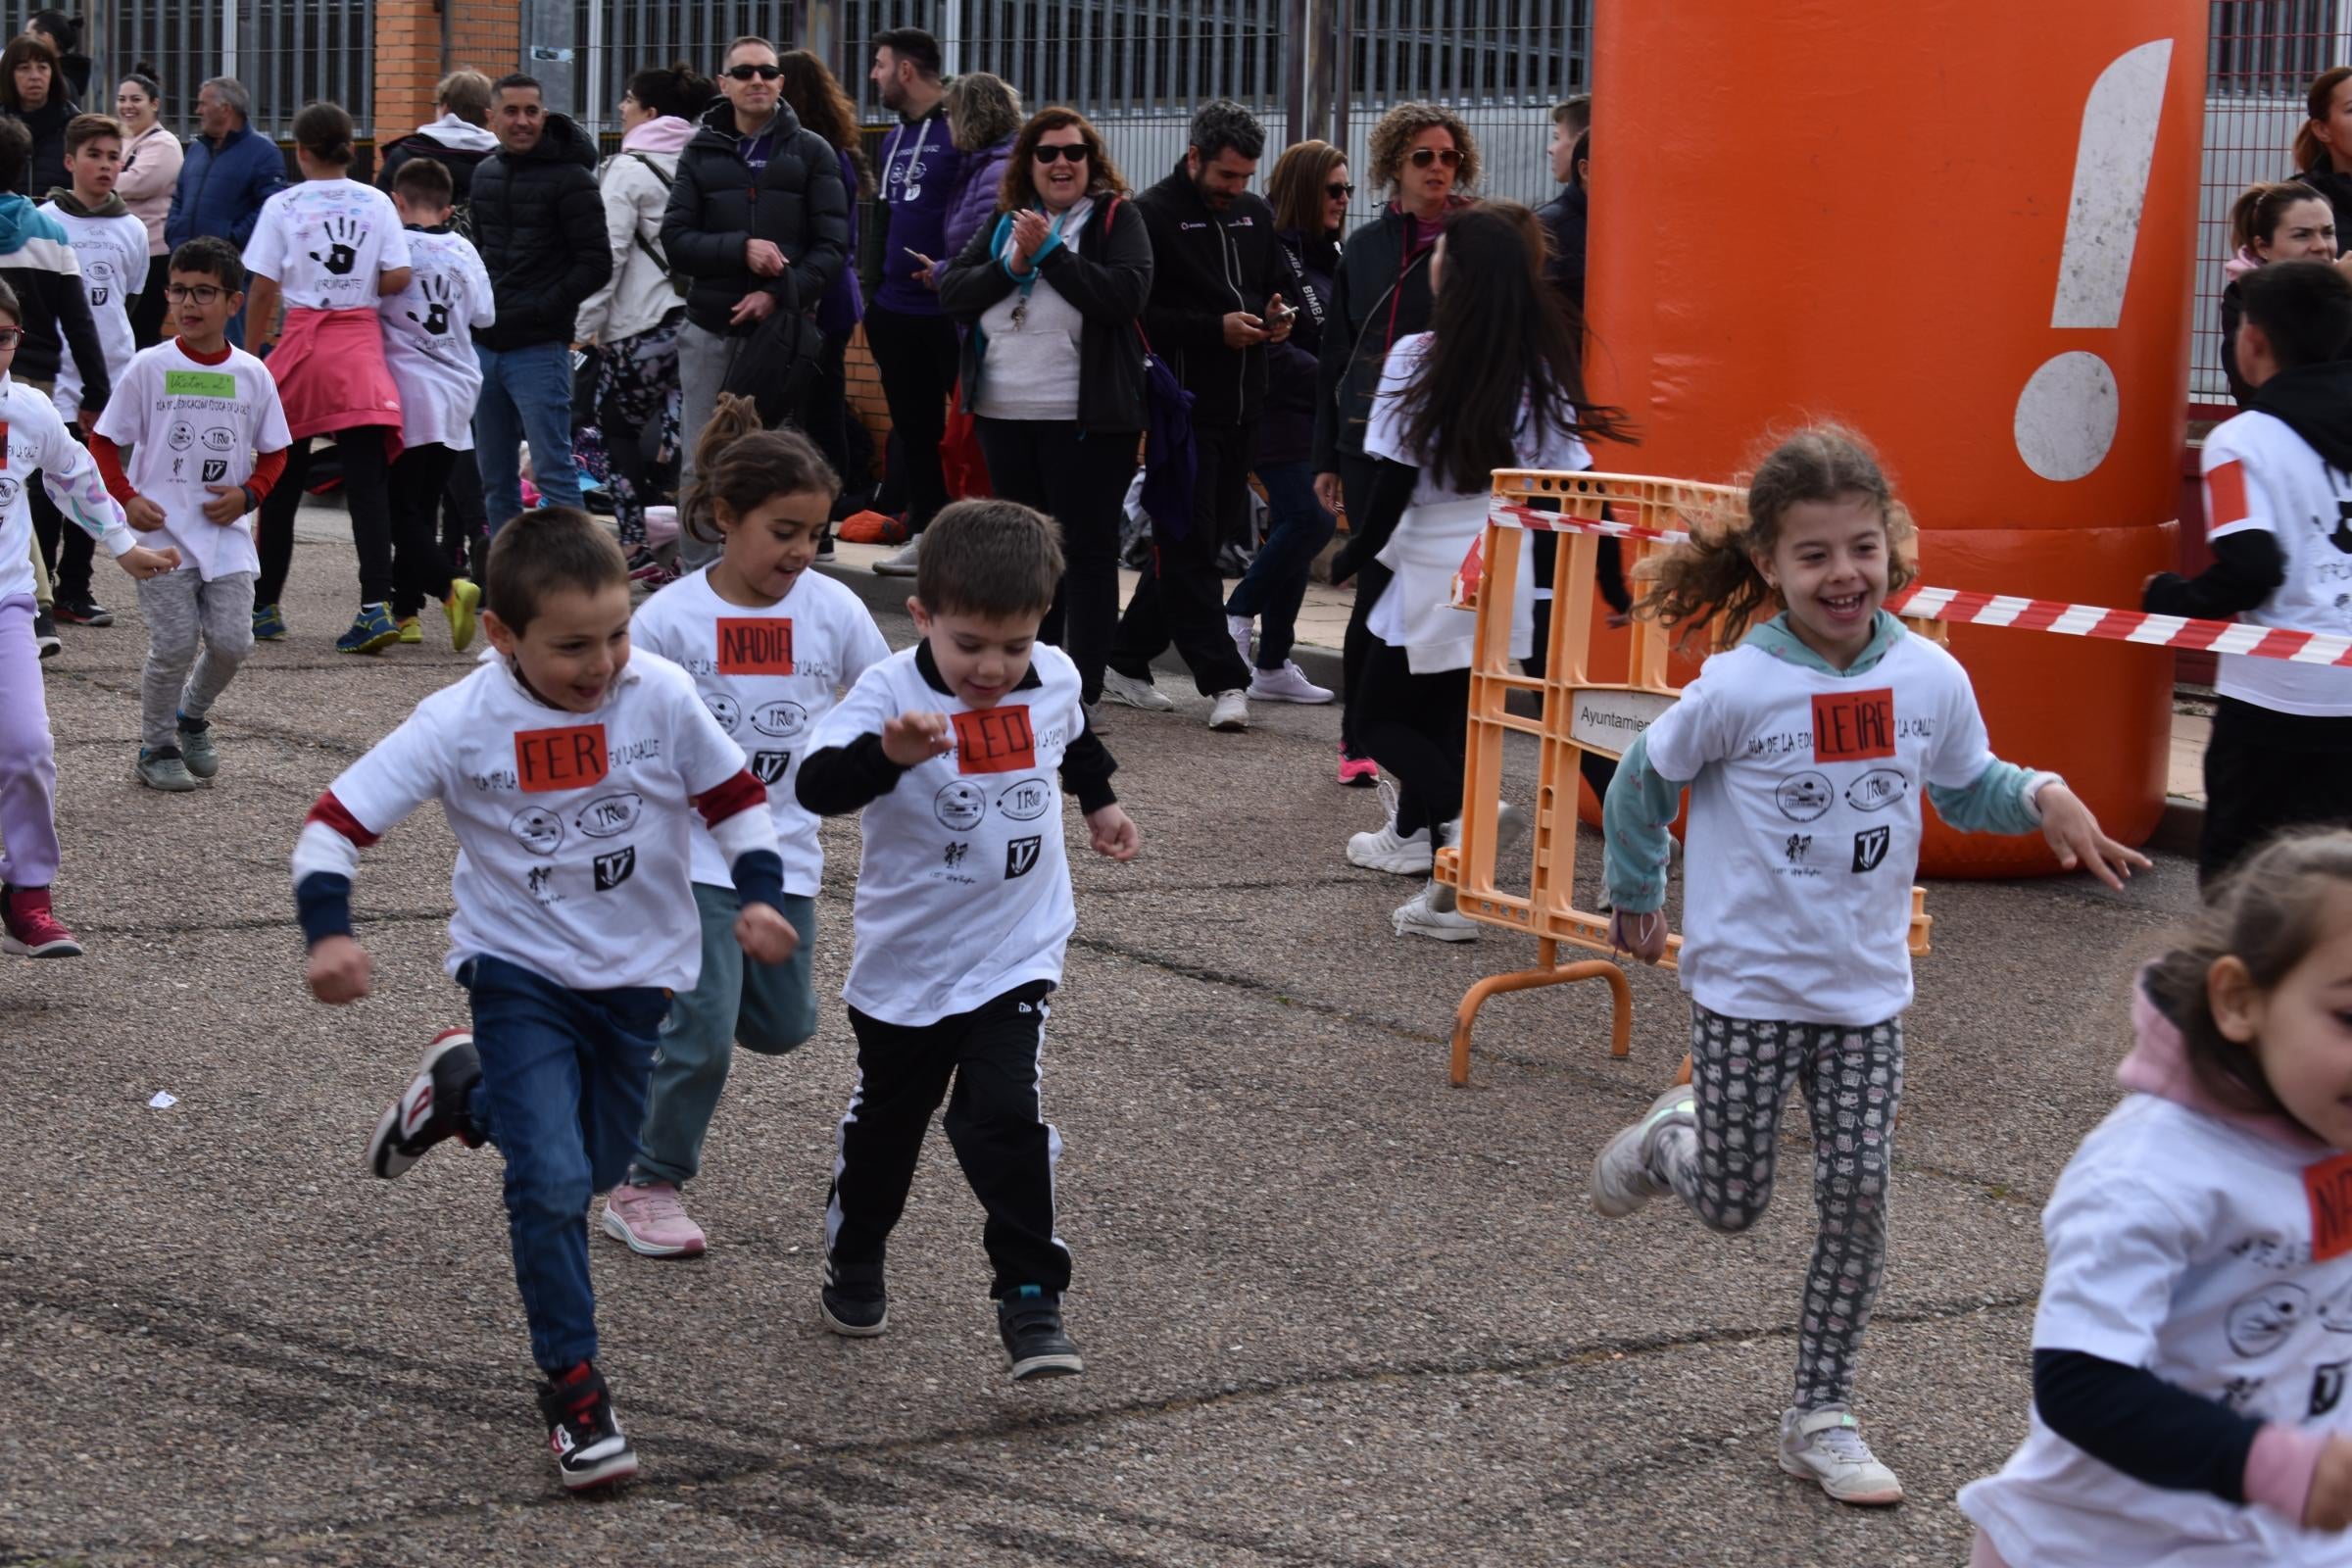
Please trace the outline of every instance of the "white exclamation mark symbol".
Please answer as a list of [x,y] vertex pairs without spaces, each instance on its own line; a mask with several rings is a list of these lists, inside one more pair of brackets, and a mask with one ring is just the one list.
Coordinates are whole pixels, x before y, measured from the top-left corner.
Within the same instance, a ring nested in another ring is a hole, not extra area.
[[[2051,320],[2053,328],[2114,328],[2119,325],[2143,208],[2174,40],[2161,39],[2133,48],[2111,63],[2093,85],[2083,113],[2067,229]],[[2113,445],[2119,415],[2118,387],[2111,368],[2097,354],[2072,350],[2049,359],[2035,370],[2019,396],[2013,434],[2021,458],[2038,476],[2055,481],[2076,481],[2096,469]]]

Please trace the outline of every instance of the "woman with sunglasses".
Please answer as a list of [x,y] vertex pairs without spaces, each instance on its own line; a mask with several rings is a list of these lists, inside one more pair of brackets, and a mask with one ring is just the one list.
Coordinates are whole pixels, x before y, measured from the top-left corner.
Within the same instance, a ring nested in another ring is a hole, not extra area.
[[1022,129],[1005,170],[995,214],[938,277],[939,298],[946,315],[967,327],[958,369],[997,496],[1035,507],[1057,521],[1066,571],[1039,636],[1063,647],[1080,669],[1084,702],[1098,701],[1118,619],[1117,555],[1122,504],[1135,469],[1145,416],[1145,352],[1138,324],[1153,279],[1152,250],[1144,222],[1095,128],[1073,109],[1055,107],[1039,112]]
[[[1476,186],[1481,163],[1468,127],[1454,112],[1430,103],[1405,103],[1391,110],[1377,122],[1367,142],[1373,188],[1389,196],[1375,220],[1355,230],[1342,252],[1321,342],[1312,464],[1316,498],[1326,510],[1360,518],[1365,514],[1374,465],[1363,449],[1371,407],[1389,352],[1402,339],[1428,329],[1431,318],[1430,253],[1452,216],[1470,203],[1463,192]],[[1358,696],[1373,640],[1366,621],[1390,575],[1378,562],[1367,562],[1360,571],[1344,652],[1345,701],[1340,782],[1366,785],[1378,774],[1358,731]],[[1424,846],[1417,869],[1426,869],[1430,853]]]
[[1320,140],[1306,140],[1285,150],[1267,182],[1267,198],[1274,213],[1284,299],[1298,311],[1290,337],[1268,348],[1269,384],[1265,407],[1255,432],[1252,470],[1263,490],[1270,514],[1268,535],[1225,604],[1229,627],[1243,658],[1252,663],[1251,699],[1325,704],[1335,694],[1309,682],[1290,656],[1312,564],[1336,531],[1336,517],[1315,498],[1311,461],[1320,349],[1331,305],[1348,201],[1354,193],[1344,151]]

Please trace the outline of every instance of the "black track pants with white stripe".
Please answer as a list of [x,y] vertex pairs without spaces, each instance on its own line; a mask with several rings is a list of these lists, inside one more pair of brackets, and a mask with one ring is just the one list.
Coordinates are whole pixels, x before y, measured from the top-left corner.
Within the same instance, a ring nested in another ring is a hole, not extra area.
[[1070,1281],[1069,1251],[1054,1234],[1054,1167],[1062,1148],[1058,1132],[1042,1117],[1041,1054],[1052,984],[1041,980],[1018,987],[969,1011],[921,1026],[895,1025],[849,1008],[858,1044],[858,1082],[842,1121],[826,1222],[828,1253],[835,1264],[879,1262],[905,1206],[929,1120],[945,1099],[944,1128],[966,1178],[988,1216],[982,1238],[994,1271],[990,1295],[1000,1298],[1027,1284],[1059,1294]]

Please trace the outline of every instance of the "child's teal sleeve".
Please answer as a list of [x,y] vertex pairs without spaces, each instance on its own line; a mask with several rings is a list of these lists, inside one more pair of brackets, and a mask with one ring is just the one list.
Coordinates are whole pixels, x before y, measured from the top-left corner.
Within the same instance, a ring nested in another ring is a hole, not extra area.
[[1645,735],[1636,739],[1620,762],[1603,802],[1604,876],[1614,906],[1628,913],[1646,913],[1660,908],[1665,901],[1666,872],[1670,852],[1670,827],[1679,810],[1684,783],[1664,779],[1648,762]]
[[1930,784],[1928,794],[1931,803],[1943,821],[1962,832],[2016,835],[2039,831],[2042,814],[2028,793],[2046,775],[1996,759],[1969,785],[1958,789]]

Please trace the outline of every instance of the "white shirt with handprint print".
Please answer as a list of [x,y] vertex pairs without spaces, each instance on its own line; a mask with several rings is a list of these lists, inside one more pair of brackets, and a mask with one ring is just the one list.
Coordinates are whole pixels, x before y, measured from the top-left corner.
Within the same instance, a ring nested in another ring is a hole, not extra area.
[[378,274],[412,265],[409,240],[390,198],[371,186],[343,178],[305,181],[270,196],[264,206],[242,256],[248,270],[276,280],[288,309],[337,310],[376,308]]
[[386,361],[401,398],[404,446],[438,444],[460,452],[472,449],[471,418],[483,380],[470,334],[495,319],[493,289],[477,251],[468,240],[448,231],[406,230],[413,272],[410,287],[380,303]]

